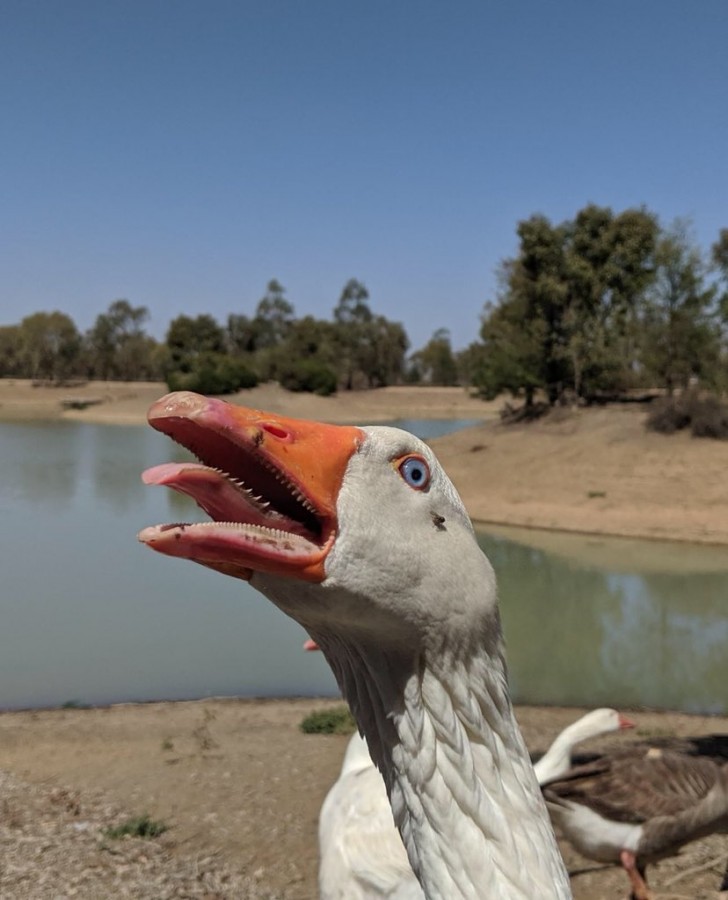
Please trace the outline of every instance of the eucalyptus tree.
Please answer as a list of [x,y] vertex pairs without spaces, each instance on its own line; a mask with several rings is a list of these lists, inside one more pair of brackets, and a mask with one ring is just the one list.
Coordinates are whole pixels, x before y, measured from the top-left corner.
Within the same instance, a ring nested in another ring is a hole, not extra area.
[[720,343],[720,334],[715,312],[716,286],[707,282],[708,268],[699,250],[691,241],[686,224],[678,221],[661,237],[655,254],[656,277],[645,298],[642,320],[642,349],[641,360],[647,372],[657,384],[666,388],[670,395],[678,387],[687,387],[694,378],[711,385],[716,382]]
[[427,344],[410,357],[410,365],[414,366],[418,372],[420,380],[435,385],[451,386],[457,384],[459,380],[458,366],[452,350],[450,331],[445,328],[439,328],[433,334]]
[[127,299],[117,299],[111,303],[106,312],[99,315],[86,337],[88,362],[93,374],[103,379],[114,379],[131,380],[157,376],[156,343],[144,333],[143,326],[150,316],[146,306],[133,307]]
[[79,374],[80,359],[82,342],[80,333],[71,317],[60,311],[38,312],[24,318],[20,323],[18,330],[20,366],[26,377],[59,381],[72,375]]
[[409,342],[404,326],[372,311],[369,305],[369,292],[363,283],[353,278],[345,283],[334,311],[334,326],[338,352],[340,377],[345,389],[350,390],[356,386],[379,387],[394,383],[402,378],[405,356]]
[[627,345],[642,295],[654,275],[653,255],[658,232],[656,217],[643,209],[629,209],[615,216],[611,209],[590,204],[578,212],[575,218],[554,226],[544,215],[534,215],[518,224],[519,254],[501,263],[497,301],[486,305],[481,326],[483,358],[476,371],[474,382],[487,397],[507,390],[531,403],[537,390],[543,392],[551,404],[567,396],[585,397],[596,391],[615,387],[629,368]]
[[0,326],[0,377],[24,377],[21,349],[20,327],[15,325]]
[[192,365],[197,357],[206,353],[225,353],[225,331],[210,314],[201,314],[194,318],[183,314],[170,321],[166,337],[166,343],[170,353],[172,364],[176,367],[184,370]]
[[364,328],[364,338],[359,351],[359,367],[370,388],[382,387],[399,382],[403,375],[406,352],[409,346],[409,340],[403,325],[398,322],[394,322],[381,315],[374,315]]
[[356,279],[351,278],[345,284],[333,312],[337,339],[340,355],[340,367],[345,388],[350,391],[354,386],[356,373],[361,370],[362,358],[369,340],[368,327],[374,317],[368,304],[369,294],[364,284]]

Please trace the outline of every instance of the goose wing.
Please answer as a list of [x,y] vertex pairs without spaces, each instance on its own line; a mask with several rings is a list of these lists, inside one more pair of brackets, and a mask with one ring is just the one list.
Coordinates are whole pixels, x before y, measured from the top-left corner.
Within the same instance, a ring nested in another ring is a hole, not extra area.
[[591,763],[573,768],[568,774],[544,787],[547,800],[555,804],[577,803],[588,808],[611,821],[634,824],[641,824],[656,816],[672,815],[688,808],[703,798],[715,782],[717,765],[710,759],[659,750],[652,747],[631,752],[627,750],[603,756]]

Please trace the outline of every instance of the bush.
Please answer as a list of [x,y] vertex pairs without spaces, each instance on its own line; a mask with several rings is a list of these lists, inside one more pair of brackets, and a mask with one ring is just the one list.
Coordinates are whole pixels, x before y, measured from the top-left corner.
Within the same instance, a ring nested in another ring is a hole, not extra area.
[[248,389],[256,386],[258,382],[257,376],[240,360],[222,354],[208,353],[199,356],[189,363],[186,370],[179,369],[168,372],[166,382],[170,391],[187,390],[205,394],[230,394],[242,389]]
[[690,417],[683,403],[681,398],[673,398],[665,397],[654,400],[650,405],[646,425],[648,429],[664,434],[671,434],[687,427],[690,423]]
[[668,435],[689,427],[694,437],[706,437],[718,439],[728,439],[728,405],[713,394],[701,396],[695,391],[687,391],[678,396],[659,398],[651,403],[647,421],[647,429]]
[[341,706],[330,709],[314,711],[304,718],[299,726],[304,733],[352,734],[356,727],[354,720],[347,706]]
[[147,839],[156,837],[168,830],[168,826],[162,822],[154,821],[146,814],[130,819],[117,826],[106,829],[104,833],[107,838],[114,839],[120,839],[126,837],[135,837]]
[[728,405],[714,395],[707,395],[696,408],[693,414],[691,425],[692,434],[697,437],[705,437],[717,439],[728,439]]
[[334,394],[337,388],[337,377],[335,372],[324,363],[312,358],[306,358],[281,367],[279,375],[279,381],[282,387],[292,392],[310,392],[322,396],[328,396]]

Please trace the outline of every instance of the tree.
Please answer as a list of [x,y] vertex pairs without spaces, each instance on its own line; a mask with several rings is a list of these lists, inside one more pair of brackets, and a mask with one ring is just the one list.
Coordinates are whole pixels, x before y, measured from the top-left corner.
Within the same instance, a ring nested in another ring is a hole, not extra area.
[[255,315],[252,321],[257,370],[263,380],[279,379],[281,364],[287,362],[284,345],[294,323],[294,307],[284,297],[285,289],[274,278],[268,284],[266,293],[257,306]]
[[349,390],[353,388],[355,375],[360,366],[363,347],[367,343],[366,330],[373,317],[368,305],[369,294],[364,284],[353,278],[348,280],[343,289],[334,311],[337,340],[340,350],[340,365],[343,373],[345,389]]
[[469,351],[472,383],[485,399],[492,400],[505,390],[515,397],[523,397],[526,407],[532,407],[537,389],[545,387],[548,378],[545,351],[547,322],[542,316],[531,314],[525,299],[516,295],[496,306],[486,306],[481,327],[482,351],[479,355],[472,346]]
[[257,348],[257,329],[254,320],[245,315],[237,314],[230,314],[227,321],[226,332],[226,339],[229,350],[233,355],[242,356],[253,354]]
[[634,332],[633,325],[644,291],[654,278],[653,256],[658,232],[657,218],[644,210],[631,209],[615,216],[609,208],[589,205],[578,213],[568,236],[565,249],[565,268],[568,291],[565,319],[566,346],[574,393],[581,398],[601,390],[617,390],[623,386],[634,349],[630,339]]
[[450,333],[447,328],[441,328],[435,331],[429,342],[412,356],[412,361],[419,371],[421,379],[431,384],[448,386],[458,384],[458,371],[456,362],[452,351]]
[[281,385],[288,390],[310,392],[325,396],[336,392],[338,380],[337,373],[337,348],[334,324],[324,320],[318,320],[311,316],[306,316],[302,319],[293,321],[287,338],[281,347],[278,377]]
[[358,353],[358,365],[370,388],[383,387],[398,381],[403,373],[405,355],[410,343],[402,323],[392,322],[381,315],[377,315],[364,325]]
[[335,325],[330,321],[316,319],[310,315],[293,321],[284,346],[285,355],[289,358],[298,359],[315,358],[334,369],[338,358]]
[[289,334],[294,317],[294,306],[284,298],[285,289],[274,279],[267,284],[267,292],[258,304],[253,322],[256,330],[256,349],[260,349],[278,346],[284,341]]
[[81,349],[81,337],[72,319],[66,314],[59,311],[49,312],[37,312],[23,319],[19,327],[20,356],[23,368],[32,379],[48,379],[60,381],[72,374],[76,369]]
[[672,395],[676,387],[687,387],[694,376],[710,383],[715,382],[719,345],[719,333],[712,316],[715,287],[705,283],[707,269],[698,250],[691,243],[685,223],[678,221],[660,240],[655,254],[656,266],[656,278],[646,297],[642,321],[643,337],[642,361],[648,373]]
[[222,328],[210,314],[202,314],[194,318],[184,315],[180,315],[171,322],[166,337],[166,343],[170,351],[172,366],[188,372],[193,364],[196,357],[205,353],[223,353],[225,349],[225,334]]
[[23,377],[23,367],[20,326],[16,325],[0,326],[0,377]]
[[501,264],[498,303],[486,305],[481,331],[486,359],[477,369],[475,383],[486,396],[494,396],[504,389],[525,397],[529,405],[536,391],[541,389],[552,404],[568,395],[583,398],[619,383],[629,365],[625,352],[629,334],[628,323],[634,319],[639,300],[653,276],[652,256],[658,229],[656,218],[644,210],[627,210],[617,216],[608,208],[588,205],[572,220],[555,226],[538,214],[518,224],[519,255]]
[[128,380],[149,377],[155,373],[154,356],[154,347],[156,343],[146,336],[142,326],[149,316],[147,308],[143,306],[134,307],[125,299],[118,299],[111,303],[106,313],[100,314],[87,336],[91,367],[94,374],[103,379],[117,378]]
[[728,227],[720,230],[718,240],[711,246],[711,256],[714,269],[718,271],[719,281],[716,298],[717,302],[718,316],[722,333],[721,362],[719,374],[719,385],[724,391],[728,386]]

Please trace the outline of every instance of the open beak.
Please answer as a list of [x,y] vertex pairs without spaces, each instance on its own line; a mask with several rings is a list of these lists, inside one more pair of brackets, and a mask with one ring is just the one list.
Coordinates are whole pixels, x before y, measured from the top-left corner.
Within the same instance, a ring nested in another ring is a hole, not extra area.
[[160,553],[190,559],[234,577],[249,579],[255,570],[320,582],[325,578],[324,564],[337,534],[337,497],[349,462],[365,435],[355,426],[337,426],[288,418],[231,404],[189,392],[175,392],[162,397],[149,409],[148,423],[192,452],[200,463],[169,463],[146,470],[141,476],[146,484],[161,484],[191,496],[213,521],[159,525],[142,529],[138,539]]
[[636,727],[636,723],[619,713],[619,729],[627,729]]

